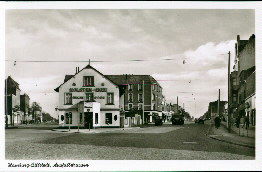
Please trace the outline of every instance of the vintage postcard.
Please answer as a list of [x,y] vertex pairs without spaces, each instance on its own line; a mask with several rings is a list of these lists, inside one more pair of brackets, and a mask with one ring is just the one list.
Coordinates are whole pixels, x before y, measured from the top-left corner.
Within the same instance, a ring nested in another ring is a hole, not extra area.
[[[94,3],[76,3],[56,2],[53,7],[50,3],[21,3],[7,3],[3,10],[4,20],[3,58],[4,72],[2,79],[4,95],[2,124],[5,163],[4,168],[8,171],[20,169],[25,170],[93,170],[160,170],[196,170],[200,169],[212,170],[206,165],[207,161],[190,161],[188,160],[250,160],[243,169],[250,169],[258,168],[258,158],[257,146],[259,119],[257,92],[257,63],[260,59],[257,53],[257,44],[259,23],[256,19],[259,10],[255,3],[242,3],[210,2],[204,7],[205,3],[195,3],[190,9],[186,3],[157,2],[143,3],[139,7],[139,2],[112,2],[102,7]],[[240,170],[243,161],[218,161],[208,161],[220,167],[225,165],[230,169]],[[125,160],[122,165],[117,164],[115,160]],[[161,161],[144,161],[146,160],[163,160]],[[29,5],[24,9],[22,4]],[[187,163],[193,163],[189,168]],[[77,6],[70,8],[70,4]]]

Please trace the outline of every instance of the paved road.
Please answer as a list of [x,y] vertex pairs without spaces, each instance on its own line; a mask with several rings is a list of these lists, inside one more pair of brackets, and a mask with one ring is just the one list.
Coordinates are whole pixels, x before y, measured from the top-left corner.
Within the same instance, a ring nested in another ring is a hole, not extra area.
[[163,159],[208,159],[212,160],[217,159],[255,159],[255,150],[253,149],[229,144],[214,140],[206,136],[209,126],[210,125],[192,124],[185,124],[187,125],[179,126],[165,125],[161,127],[150,127],[139,129],[123,130],[104,133],[87,134],[83,133],[60,133],[47,130],[21,129],[14,129],[6,130],[6,158],[9,159],[113,159],[154,159],[158,160]]

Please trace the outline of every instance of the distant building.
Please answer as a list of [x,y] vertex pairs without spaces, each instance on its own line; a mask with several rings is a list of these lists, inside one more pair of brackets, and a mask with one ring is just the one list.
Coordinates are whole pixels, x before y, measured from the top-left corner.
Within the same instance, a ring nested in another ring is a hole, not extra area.
[[10,77],[9,75],[5,81],[5,109],[6,121],[6,125],[11,126],[13,126],[17,124],[21,124],[21,120],[20,105],[20,93],[21,91],[19,87],[19,84]]
[[22,116],[22,121],[27,121],[32,120],[32,117],[30,116],[31,114],[29,113],[30,111],[29,112],[30,108],[30,99],[28,95],[26,94],[22,94],[24,95],[20,95],[20,105]]
[[227,101],[219,101],[219,112],[218,109],[218,101],[212,101],[214,102],[210,102],[208,108],[208,112],[210,115],[212,121],[215,117],[217,117],[218,116],[223,119],[224,119],[224,115],[226,111],[226,107],[225,106],[227,103]]

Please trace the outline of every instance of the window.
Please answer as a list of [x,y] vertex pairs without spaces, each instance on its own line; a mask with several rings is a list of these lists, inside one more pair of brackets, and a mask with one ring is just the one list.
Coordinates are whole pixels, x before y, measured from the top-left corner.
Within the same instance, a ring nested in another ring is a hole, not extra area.
[[129,110],[133,109],[133,104],[131,103],[128,104],[128,108]]
[[233,94],[233,102],[236,102],[237,100],[237,95],[235,94]]
[[134,94],[130,93],[128,95],[128,100],[129,102],[133,102],[133,95]]
[[236,86],[237,85],[236,78],[233,78],[233,86]]
[[152,100],[155,100],[156,98],[155,94],[152,94]]
[[142,91],[143,87],[143,85],[142,84],[138,84],[138,91]]
[[128,84],[128,90],[131,91],[133,90],[133,85],[132,84]]
[[98,124],[98,113],[95,113],[95,124]]
[[61,115],[61,121],[64,121],[64,115]]
[[114,118],[115,121],[117,121],[117,115],[115,115]]
[[140,103],[138,105],[138,110],[143,110],[143,105],[144,104]]
[[94,86],[94,76],[83,76],[83,86]]
[[91,102],[94,100],[94,96],[93,93],[86,93],[86,101]]
[[107,93],[107,104],[114,104],[114,93]]
[[143,102],[143,95],[144,94],[140,93],[138,95],[138,102]]
[[106,124],[112,124],[112,113],[106,113],[105,116],[106,117],[105,120]]
[[65,103],[66,105],[71,104],[72,104],[72,93],[65,93]]
[[65,113],[66,119],[65,118],[66,124],[72,124],[72,112],[68,112],[70,113]]
[[153,104],[152,110],[156,110],[156,106],[157,105]]
[[83,120],[82,121],[83,117],[82,113],[80,113],[80,118],[79,123],[81,124]]

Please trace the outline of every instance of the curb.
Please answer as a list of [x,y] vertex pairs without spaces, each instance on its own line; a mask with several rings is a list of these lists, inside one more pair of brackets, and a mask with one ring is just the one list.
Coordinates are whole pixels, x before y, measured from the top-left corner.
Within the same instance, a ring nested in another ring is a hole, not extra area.
[[255,148],[255,146],[245,145],[247,144],[241,144],[229,141],[221,139],[214,137],[213,137],[209,135],[208,137],[212,139],[227,143],[236,145],[250,148]]

